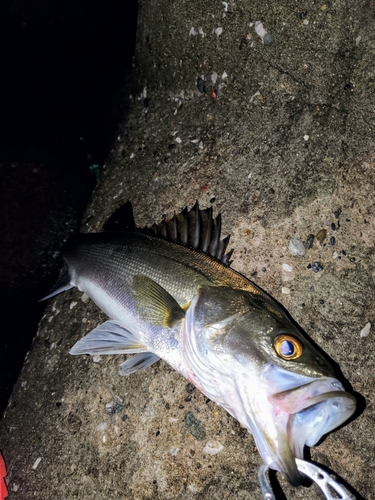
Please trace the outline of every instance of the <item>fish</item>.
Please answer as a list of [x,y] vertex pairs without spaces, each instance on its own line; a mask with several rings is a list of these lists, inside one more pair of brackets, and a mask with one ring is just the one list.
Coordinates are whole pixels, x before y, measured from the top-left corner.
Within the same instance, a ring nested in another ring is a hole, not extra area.
[[294,486],[300,485],[306,476],[299,470],[298,461],[303,460],[305,447],[314,446],[326,434],[340,426],[352,416],[356,409],[356,398],[343,387],[329,359],[294,321],[284,307],[254,283],[231,267],[232,250],[227,252],[229,236],[221,240],[221,214],[214,218],[212,208],[200,209],[197,201],[193,207],[149,227],[138,228],[135,223],[131,205],[128,201],[110,217],[100,233],[77,234],[68,241],[62,253],[67,271],[45,299],[75,287],[88,295],[109,318],[77,342],[70,350],[71,355],[134,354],[119,365],[119,374],[126,376],[152,365],[161,358],[207,396],[221,406],[252,434],[266,468],[278,471]]

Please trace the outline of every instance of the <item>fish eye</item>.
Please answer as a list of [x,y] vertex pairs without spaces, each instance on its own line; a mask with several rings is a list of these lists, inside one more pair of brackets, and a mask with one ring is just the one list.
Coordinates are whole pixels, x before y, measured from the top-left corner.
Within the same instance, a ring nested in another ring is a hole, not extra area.
[[274,340],[274,348],[279,357],[286,360],[293,360],[298,358],[302,355],[302,351],[303,351],[301,342],[294,337],[290,335],[283,335],[285,334],[277,336]]

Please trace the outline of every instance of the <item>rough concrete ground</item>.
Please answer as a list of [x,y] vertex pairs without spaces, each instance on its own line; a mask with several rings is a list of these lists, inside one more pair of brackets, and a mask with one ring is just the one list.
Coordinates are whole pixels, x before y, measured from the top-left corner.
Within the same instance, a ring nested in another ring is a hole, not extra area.
[[[212,205],[223,214],[224,230],[231,233],[235,250],[233,266],[274,296],[321,347],[333,358],[360,397],[361,413],[347,425],[329,435],[319,446],[310,450],[312,459],[329,467],[357,491],[357,498],[375,499],[374,414],[374,332],[360,336],[367,322],[374,324],[374,208],[374,67],[375,16],[372,2],[282,2],[266,5],[262,1],[212,2],[140,2],[137,58],[130,111],[124,120],[102,178],[87,209],[83,229],[98,231],[108,216],[128,198],[133,202],[137,222],[142,226],[200,200],[201,207]],[[163,362],[125,379],[116,374],[123,357],[71,358],[67,351],[79,338],[105,319],[91,301],[85,301],[76,289],[50,301],[1,425],[0,446],[8,463],[10,500],[65,498],[94,499],[260,499],[257,471],[260,461],[252,438],[222,409],[189,386]],[[316,488],[291,488],[280,478],[287,499],[320,499]],[[311,241],[314,234],[314,241],[303,257],[293,257],[287,248],[291,238]],[[324,269],[314,273],[310,265],[318,261]]]

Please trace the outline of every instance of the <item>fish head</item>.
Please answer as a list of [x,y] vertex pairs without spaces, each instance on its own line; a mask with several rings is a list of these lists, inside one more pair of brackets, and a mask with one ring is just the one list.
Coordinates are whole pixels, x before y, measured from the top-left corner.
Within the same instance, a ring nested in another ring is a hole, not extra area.
[[297,468],[295,458],[303,458],[304,447],[314,445],[326,434],[342,424],[352,415],[356,407],[355,398],[345,390],[335,374],[330,362],[292,321],[277,302],[259,290],[250,291],[234,289],[229,287],[202,287],[194,298],[186,314],[184,344],[188,364],[191,368],[191,380],[205,393],[220,404],[253,434],[260,454],[268,466],[283,473],[291,484],[298,485],[304,480]]

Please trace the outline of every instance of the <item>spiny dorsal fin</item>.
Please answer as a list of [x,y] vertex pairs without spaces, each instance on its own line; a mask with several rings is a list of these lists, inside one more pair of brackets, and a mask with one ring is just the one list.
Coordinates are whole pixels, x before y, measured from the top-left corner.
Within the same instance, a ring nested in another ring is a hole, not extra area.
[[229,267],[232,261],[230,260],[233,250],[225,253],[230,239],[230,235],[220,241],[221,231],[221,213],[214,219],[212,207],[200,210],[198,200],[189,212],[186,206],[180,213],[176,214],[170,219],[164,219],[160,223],[151,225],[151,227],[137,228],[135,224],[131,203],[129,201],[114,212],[104,225],[103,231],[116,231],[116,232],[136,230],[198,250],[208,254],[217,259]]
[[230,239],[230,235],[220,241],[221,231],[221,213],[215,219],[211,216],[213,211],[212,207],[203,210],[199,208],[198,200],[189,212],[186,206],[179,215],[175,213],[171,219],[164,219],[159,223],[142,229],[142,231],[149,233],[156,237],[178,243],[206,253],[219,260],[226,265],[230,267],[231,262],[230,258],[232,254],[233,250],[225,253]]

